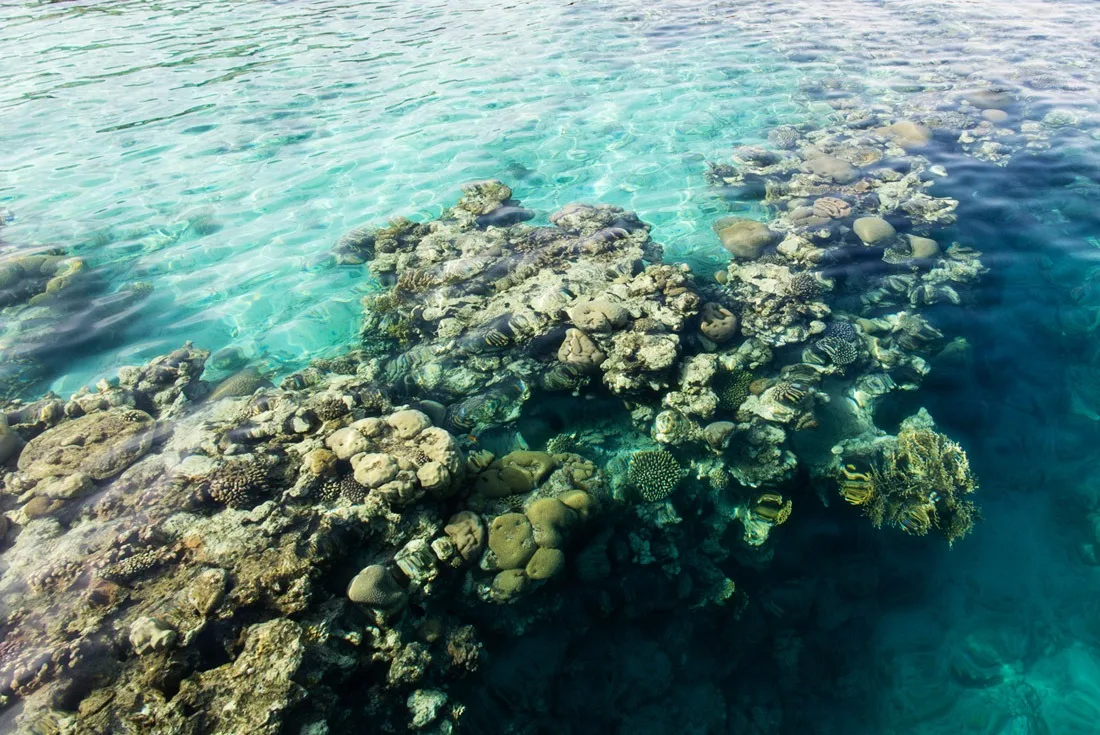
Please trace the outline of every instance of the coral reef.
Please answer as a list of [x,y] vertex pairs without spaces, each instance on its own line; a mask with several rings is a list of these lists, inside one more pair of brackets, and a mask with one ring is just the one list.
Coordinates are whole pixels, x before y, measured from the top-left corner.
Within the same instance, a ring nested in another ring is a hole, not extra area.
[[[920,176],[868,178],[862,163],[880,149],[848,138],[779,130],[776,150],[744,149],[714,176],[760,176],[783,212],[769,223],[728,219],[715,229],[735,257],[711,282],[664,260],[638,217],[611,205],[567,204],[539,227],[500,181],[475,181],[440,219],[354,230],[337,247],[340,262],[364,266],[382,286],[365,299],[360,345],[280,379],[277,387],[256,365],[226,364],[216,385],[200,380],[209,354],[189,345],[71,395],[6,404],[0,421],[5,537],[0,704],[22,699],[21,723],[76,732],[110,732],[138,711],[151,731],[277,731],[290,721],[305,728],[340,727],[339,693],[354,679],[366,695],[356,711],[385,730],[454,731],[473,696],[459,682],[478,673],[483,636],[515,638],[580,609],[639,617],[679,605],[736,617],[750,602],[733,577],[743,568],[765,569],[806,492],[797,471],[863,509],[874,523],[959,540],[977,517],[970,495],[976,487],[963,451],[919,416],[892,438],[875,427],[875,411],[887,394],[918,387],[947,340],[918,310],[929,303],[959,303],[982,269],[976,253],[953,246],[941,250],[886,230],[902,211],[912,220],[899,231],[914,236],[950,220],[951,203],[928,199]],[[837,263],[868,250],[882,257],[883,269],[857,278],[838,278]]]

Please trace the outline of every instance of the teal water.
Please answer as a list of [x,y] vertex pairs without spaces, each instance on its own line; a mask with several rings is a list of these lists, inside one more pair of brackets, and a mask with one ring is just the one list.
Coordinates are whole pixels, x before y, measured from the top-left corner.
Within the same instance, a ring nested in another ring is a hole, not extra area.
[[[570,717],[623,732],[675,732],[670,713],[724,711],[686,723],[697,732],[1080,734],[1095,732],[1100,713],[1100,629],[1096,624],[1098,508],[1096,388],[1100,297],[1095,275],[1100,235],[1100,8],[1089,2],[690,2],[574,4],[255,2],[13,3],[0,7],[0,195],[6,247],[69,247],[95,271],[103,312],[60,335],[30,390],[66,392],[190,341],[284,373],[341,350],[359,331],[362,296],[378,287],[360,268],[336,265],[330,249],[348,229],[402,215],[427,220],[451,205],[466,180],[504,179],[540,223],[567,201],[620,204],[649,222],[669,261],[685,260],[706,273],[727,259],[710,226],[722,214],[768,215],[751,193],[708,186],[707,161],[728,161],[734,146],[762,144],[777,125],[838,126],[855,110],[953,112],[967,91],[999,83],[1014,93],[1001,150],[986,161],[948,135],[928,156],[948,172],[933,191],[961,202],[950,238],[982,250],[989,268],[976,303],[939,317],[973,344],[975,360],[952,373],[932,375],[922,391],[894,409],[900,418],[922,404],[966,447],[982,483],[983,525],[953,550],[882,531],[803,503],[767,572],[745,572],[745,583],[762,608],[742,623],[747,644],[731,633],[715,651],[697,638],[659,641],[653,621],[580,633],[540,694],[515,702],[511,679],[525,660],[553,660],[565,642],[544,630],[495,651],[485,703],[470,713],[475,731],[493,732],[505,718]],[[590,677],[604,665],[659,672],[677,645],[695,677],[676,692],[683,709],[645,707],[665,693],[626,676],[642,697],[619,696],[614,712]],[[7,313],[0,325],[0,346],[16,357],[39,328]],[[113,307],[109,297],[139,281],[153,286],[138,308]]]
[[130,332],[52,385],[71,390],[110,366],[164,352],[186,337],[216,350],[231,345],[274,366],[295,366],[354,335],[365,285],[356,273],[325,267],[325,251],[352,227],[402,216],[438,215],[464,181],[499,175],[510,180],[526,206],[546,214],[568,200],[600,200],[636,210],[656,227],[656,234],[685,255],[714,258],[710,219],[722,209],[703,181],[703,160],[717,158],[730,144],[730,129],[760,140],[770,126],[808,116],[794,100],[799,71],[754,43],[750,49],[725,43],[725,29],[707,23],[704,9],[666,18],[661,11],[616,6],[585,11],[563,4],[529,8],[488,3],[347,4],[337,3],[230,3],[7,6],[0,10],[7,82],[0,93],[0,144],[7,153],[0,178],[0,204],[17,215],[6,234],[13,241],[72,244],[112,275],[112,286],[136,279],[153,283],[155,292]]

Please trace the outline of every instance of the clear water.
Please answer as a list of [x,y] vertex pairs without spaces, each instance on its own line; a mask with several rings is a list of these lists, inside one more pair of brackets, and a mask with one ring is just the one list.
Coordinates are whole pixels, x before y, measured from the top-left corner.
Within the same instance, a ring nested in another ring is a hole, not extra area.
[[326,267],[325,251],[351,227],[400,215],[431,216],[453,201],[461,182],[492,176],[506,178],[526,205],[547,214],[565,201],[598,200],[636,209],[678,253],[714,257],[709,222],[721,208],[702,180],[703,158],[716,159],[730,146],[732,129],[757,139],[776,123],[800,120],[808,114],[794,100],[799,72],[773,53],[726,43],[724,28],[708,23],[702,10],[675,17],[628,7],[583,10],[565,4],[501,7],[496,3],[285,3],[180,3],[143,7],[125,3],[4,7],[0,12],[7,81],[0,93],[0,145],[6,152],[0,183],[0,203],[17,215],[7,234],[10,241],[75,242],[120,285],[130,279],[152,282],[155,294],[125,337],[56,378],[58,389],[73,389],[109,366],[162,352],[187,338],[216,350],[233,344],[275,365],[292,363],[346,341],[356,330],[364,281],[358,272]]
[[[843,524],[833,510],[805,513],[780,544],[773,574],[787,586],[814,585],[816,605],[790,625],[801,639],[799,708],[737,732],[953,733],[1094,733],[1100,712],[1100,627],[1096,626],[1100,571],[1083,560],[1082,545],[1095,543],[1100,425],[1073,409],[1074,366],[1096,366],[1100,289],[1095,282],[1100,241],[1100,6],[1088,1],[718,2],[500,3],[206,2],[115,2],[0,5],[0,206],[11,212],[5,242],[72,247],[105,277],[104,294],[144,280],[154,292],[124,325],[94,323],[102,337],[56,359],[38,389],[69,391],[117,368],[168,351],[187,338],[212,350],[235,346],[264,366],[290,369],[347,344],[359,327],[359,297],[373,286],[360,269],[334,266],[328,249],[350,228],[400,215],[432,217],[455,200],[461,182],[500,177],[541,217],[575,199],[620,204],[650,223],[669,256],[705,269],[723,259],[709,224],[722,213],[756,210],[754,202],[725,199],[705,184],[705,161],[726,160],[733,145],[758,143],[778,123],[837,124],[842,100],[870,107],[953,106],[964,91],[988,83],[1010,83],[1024,101],[1007,126],[1040,125],[1046,138],[1001,166],[980,162],[947,144],[933,153],[949,172],[936,191],[961,201],[954,239],[981,249],[990,268],[979,306],[944,316],[975,345],[973,366],[934,378],[915,400],[966,446],[981,479],[986,520],[974,536],[948,553],[924,542]],[[730,675],[718,652],[686,649],[702,681],[724,682],[729,727],[777,696],[772,678]],[[994,685],[959,684],[977,641],[991,641],[1003,666]],[[845,594],[859,578],[879,590],[869,598]],[[758,591],[782,609],[784,586]],[[550,644],[535,636],[509,660]],[[621,646],[633,645],[645,630],[622,633]],[[672,731],[654,714],[653,731]]]

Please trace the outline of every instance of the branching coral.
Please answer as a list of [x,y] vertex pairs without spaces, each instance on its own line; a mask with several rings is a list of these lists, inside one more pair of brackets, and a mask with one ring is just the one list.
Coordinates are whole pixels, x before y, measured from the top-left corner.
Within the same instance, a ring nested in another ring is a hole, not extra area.
[[553,437],[547,441],[546,449],[549,454],[557,454],[573,452],[578,448],[579,444],[578,438],[576,433],[564,433]]
[[248,508],[255,504],[258,498],[267,488],[268,474],[266,468],[257,462],[233,461],[220,466],[210,477],[207,492],[214,501],[233,508]]
[[749,395],[749,387],[755,378],[749,371],[735,370],[730,372],[723,372],[716,377],[712,385],[714,391],[718,398],[719,406],[723,410],[731,412],[736,411]]
[[669,496],[678,485],[683,475],[683,468],[672,454],[664,450],[639,451],[631,457],[627,476],[629,484],[636,488],[643,499],[648,502],[660,501]]
[[852,465],[845,466],[839,477],[840,493],[849,503],[862,506],[876,528],[888,524],[915,535],[925,535],[933,529],[942,534],[950,544],[968,534],[978,516],[976,505],[966,497],[977,489],[977,483],[970,469],[967,455],[958,444],[939,433],[926,428],[905,427],[866,472],[860,472]]
[[353,504],[362,502],[365,498],[366,488],[359,484],[349,475],[336,478],[329,478],[322,483],[318,491],[318,496],[322,501],[331,503],[340,500]]

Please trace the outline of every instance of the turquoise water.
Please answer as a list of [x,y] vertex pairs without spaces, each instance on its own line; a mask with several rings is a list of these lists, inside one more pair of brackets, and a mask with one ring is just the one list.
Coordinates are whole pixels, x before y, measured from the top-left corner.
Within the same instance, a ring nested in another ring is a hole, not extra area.
[[547,215],[563,202],[585,199],[615,203],[639,212],[677,252],[714,258],[710,219],[723,209],[703,181],[703,159],[717,159],[730,145],[730,129],[759,140],[773,124],[802,120],[808,113],[794,101],[799,73],[774,52],[726,44],[722,27],[707,23],[705,10],[688,10],[686,17],[624,6],[582,11],[568,4],[502,8],[493,3],[448,4],[230,3],[5,6],[0,17],[8,80],[0,94],[4,151],[0,204],[17,215],[6,234],[13,241],[72,244],[111,274],[112,285],[131,280],[149,281],[156,290],[131,331],[52,385],[71,390],[106,368],[163,352],[187,337],[215,350],[233,345],[273,366],[295,366],[354,335],[359,318],[358,299],[367,286],[356,273],[325,266],[326,251],[351,227],[396,217],[437,215],[465,181],[498,175],[509,180],[526,206]]
[[[952,113],[972,90],[1002,84],[1013,93],[1001,149],[987,155],[940,134],[928,158],[945,168],[933,192],[959,200],[959,219],[945,238],[979,249],[989,270],[972,305],[936,313],[942,329],[967,337],[974,357],[951,371],[933,373],[921,391],[892,407],[899,420],[923,404],[965,446],[982,484],[983,524],[951,551],[921,539],[873,530],[834,503],[827,510],[802,500],[767,570],[743,570],[740,581],[761,604],[736,624],[701,618],[696,631],[671,633],[664,623],[688,611],[659,609],[650,619],[577,631],[573,640],[544,629],[492,648],[484,701],[469,695],[471,731],[494,733],[504,720],[626,732],[859,733],[1085,734],[1100,721],[1100,630],[1097,626],[1098,402],[1100,119],[1100,8],[1090,2],[835,2],[494,3],[164,2],[13,3],[0,6],[0,200],[5,248],[66,247],[86,260],[102,310],[70,330],[30,323],[9,310],[0,324],[0,348],[57,339],[26,393],[70,392],[118,369],[173,350],[185,339],[283,374],[348,346],[360,328],[362,296],[379,288],[361,268],[337,265],[330,249],[351,228],[405,215],[422,221],[442,214],[467,180],[502,178],[541,224],[564,203],[580,200],[622,205],[650,224],[667,257],[708,273],[729,259],[710,226],[722,214],[769,215],[756,196],[707,184],[707,162],[727,162],[735,146],[763,144],[776,125],[842,126],[853,111]],[[543,689],[519,698],[512,682],[529,660],[547,661]],[[642,671],[615,682],[615,698],[587,678],[619,664]],[[138,281],[153,287],[137,307],[110,299]],[[654,673],[672,667],[670,650],[680,652],[678,685]]]

